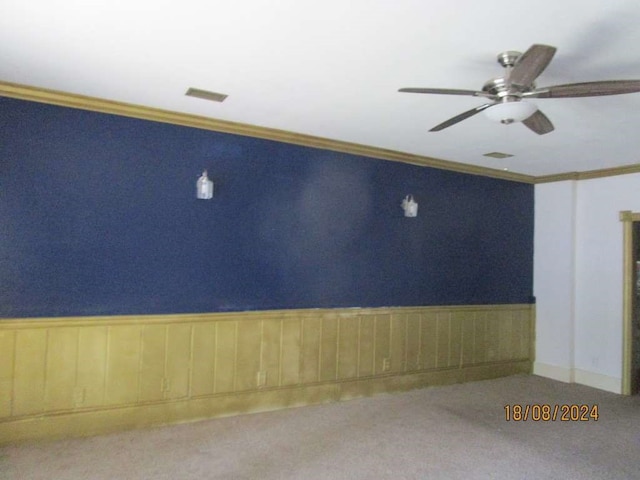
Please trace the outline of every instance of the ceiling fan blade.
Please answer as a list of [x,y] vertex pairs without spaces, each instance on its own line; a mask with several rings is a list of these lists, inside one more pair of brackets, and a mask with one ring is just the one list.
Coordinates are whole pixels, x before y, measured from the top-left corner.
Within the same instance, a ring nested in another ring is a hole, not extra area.
[[429,131],[434,132],[442,130],[466,119],[472,116],[489,107],[494,105],[494,103],[489,104],[485,104],[475,108],[462,113],[456,116],[451,118],[444,122],[430,129]]
[[585,97],[624,94],[640,92],[640,80],[611,80],[609,81],[601,81],[578,83],[560,85],[543,88],[524,94],[523,96],[530,96],[540,98],[556,98]]
[[472,96],[488,96],[485,92],[469,90],[457,89],[430,88],[429,88],[402,88],[397,91],[408,93],[435,94],[457,95]]
[[553,125],[546,115],[544,115],[539,109],[531,115],[531,116],[521,122],[524,124],[524,125],[537,134],[542,135],[550,132],[554,130],[554,126]]
[[546,45],[534,44],[523,54],[517,59],[509,77],[511,82],[518,85],[528,86],[532,85],[533,81],[542,73],[551,61],[556,51],[555,47]]

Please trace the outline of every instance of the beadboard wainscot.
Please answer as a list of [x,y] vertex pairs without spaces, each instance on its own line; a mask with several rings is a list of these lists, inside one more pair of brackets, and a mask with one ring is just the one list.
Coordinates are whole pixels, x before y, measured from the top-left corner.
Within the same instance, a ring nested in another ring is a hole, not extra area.
[[0,443],[5,444],[28,440],[92,435],[122,430],[344,400],[364,396],[531,372],[534,355],[534,304],[505,305],[378,308],[314,309],[197,314],[13,319],[0,320]]

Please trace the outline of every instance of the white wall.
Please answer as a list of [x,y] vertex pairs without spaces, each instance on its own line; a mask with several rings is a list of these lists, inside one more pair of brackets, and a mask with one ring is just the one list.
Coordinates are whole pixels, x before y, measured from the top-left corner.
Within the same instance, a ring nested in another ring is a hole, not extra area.
[[573,326],[574,312],[574,262],[575,210],[576,182],[571,181],[536,185],[535,190],[534,270],[534,294],[536,298],[536,360],[533,373],[567,382],[572,381],[572,373],[574,358],[574,330]]
[[623,226],[619,219],[619,212],[625,210],[640,212],[640,173],[589,180],[561,182],[535,185],[534,294],[537,299],[537,316],[536,361],[533,373],[565,381],[572,381],[619,393],[621,389],[622,359],[622,284]]

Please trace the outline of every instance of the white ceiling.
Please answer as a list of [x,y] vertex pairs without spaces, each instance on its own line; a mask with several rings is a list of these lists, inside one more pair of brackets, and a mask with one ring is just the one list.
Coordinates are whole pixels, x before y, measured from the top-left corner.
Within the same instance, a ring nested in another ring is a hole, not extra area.
[[[505,125],[493,123],[481,113],[438,133],[428,129],[457,114],[485,103],[482,98],[398,93],[399,87],[430,87],[480,89],[487,80],[503,75],[496,54],[508,50],[524,51],[534,43],[553,45],[559,49],[553,61],[537,80],[538,86],[611,79],[640,79],[640,3],[636,0],[540,0],[536,1],[472,0],[236,0],[232,1],[198,0],[0,0],[0,80],[294,132],[537,176],[620,166],[640,163],[640,93],[592,98],[534,99],[555,126],[555,131],[539,137],[521,124]],[[223,103],[213,103],[183,95],[189,86],[230,95]],[[498,150],[516,156],[499,160],[481,156]]]

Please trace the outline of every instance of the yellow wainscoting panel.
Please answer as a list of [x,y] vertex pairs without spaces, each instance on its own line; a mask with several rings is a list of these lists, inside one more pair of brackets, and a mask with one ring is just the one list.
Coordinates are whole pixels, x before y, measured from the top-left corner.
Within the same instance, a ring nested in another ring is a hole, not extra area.
[[533,361],[534,306],[530,305],[325,309],[177,315],[24,319],[0,320],[0,444],[31,439],[93,434],[123,429],[325,402],[378,393],[529,372]]
[[18,416],[27,415],[36,415],[44,412],[45,406],[45,393],[47,344],[49,329],[29,329],[17,331],[15,336],[14,357],[14,373],[12,389],[12,415]]
[[214,394],[215,388],[216,353],[217,337],[217,330],[215,322],[202,322],[193,325],[193,341],[191,347],[191,388],[190,393],[192,397],[206,396]]
[[105,398],[107,356],[107,346],[109,326],[97,324],[95,326],[78,327],[78,355],[76,375],[76,382],[74,390],[74,407],[95,408],[104,405]]
[[12,399],[15,387],[15,370],[14,366],[15,350],[15,338],[16,332],[9,330],[4,331],[0,329],[0,418],[7,418],[11,416],[12,412]]
[[372,376],[374,372],[375,356],[375,315],[360,315],[358,321],[359,326],[358,349],[358,364],[357,373],[358,377],[367,377]]
[[273,379],[268,379],[266,387],[291,386],[301,383],[300,379],[301,365],[300,359],[301,351],[302,329],[301,320],[298,318],[286,318],[278,322],[272,320],[263,322],[274,329],[274,332],[279,331],[280,337],[271,348],[267,347],[270,343],[270,339],[266,336],[263,342],[265,355],[263,360],[262,367],[266,372],[277,372],[277,376],[272,374]]
[[143,359],[142,350],[151,345],[143,345],[143,341],[147,340],[150,344],[149,339],[143,335],[145,324],[134,324],[132,325],[111,325],[108,330],[106,360],[105,397],[104,406],[135,404],[139,401],[141,384],[140,378],[144,373],[141,368]]
[[320,380],[320,361],[319,357],[322,328],[322,315],[301,317],[303,331],[302,335],[301,356],[301,383],[306,384],[311,384]]

